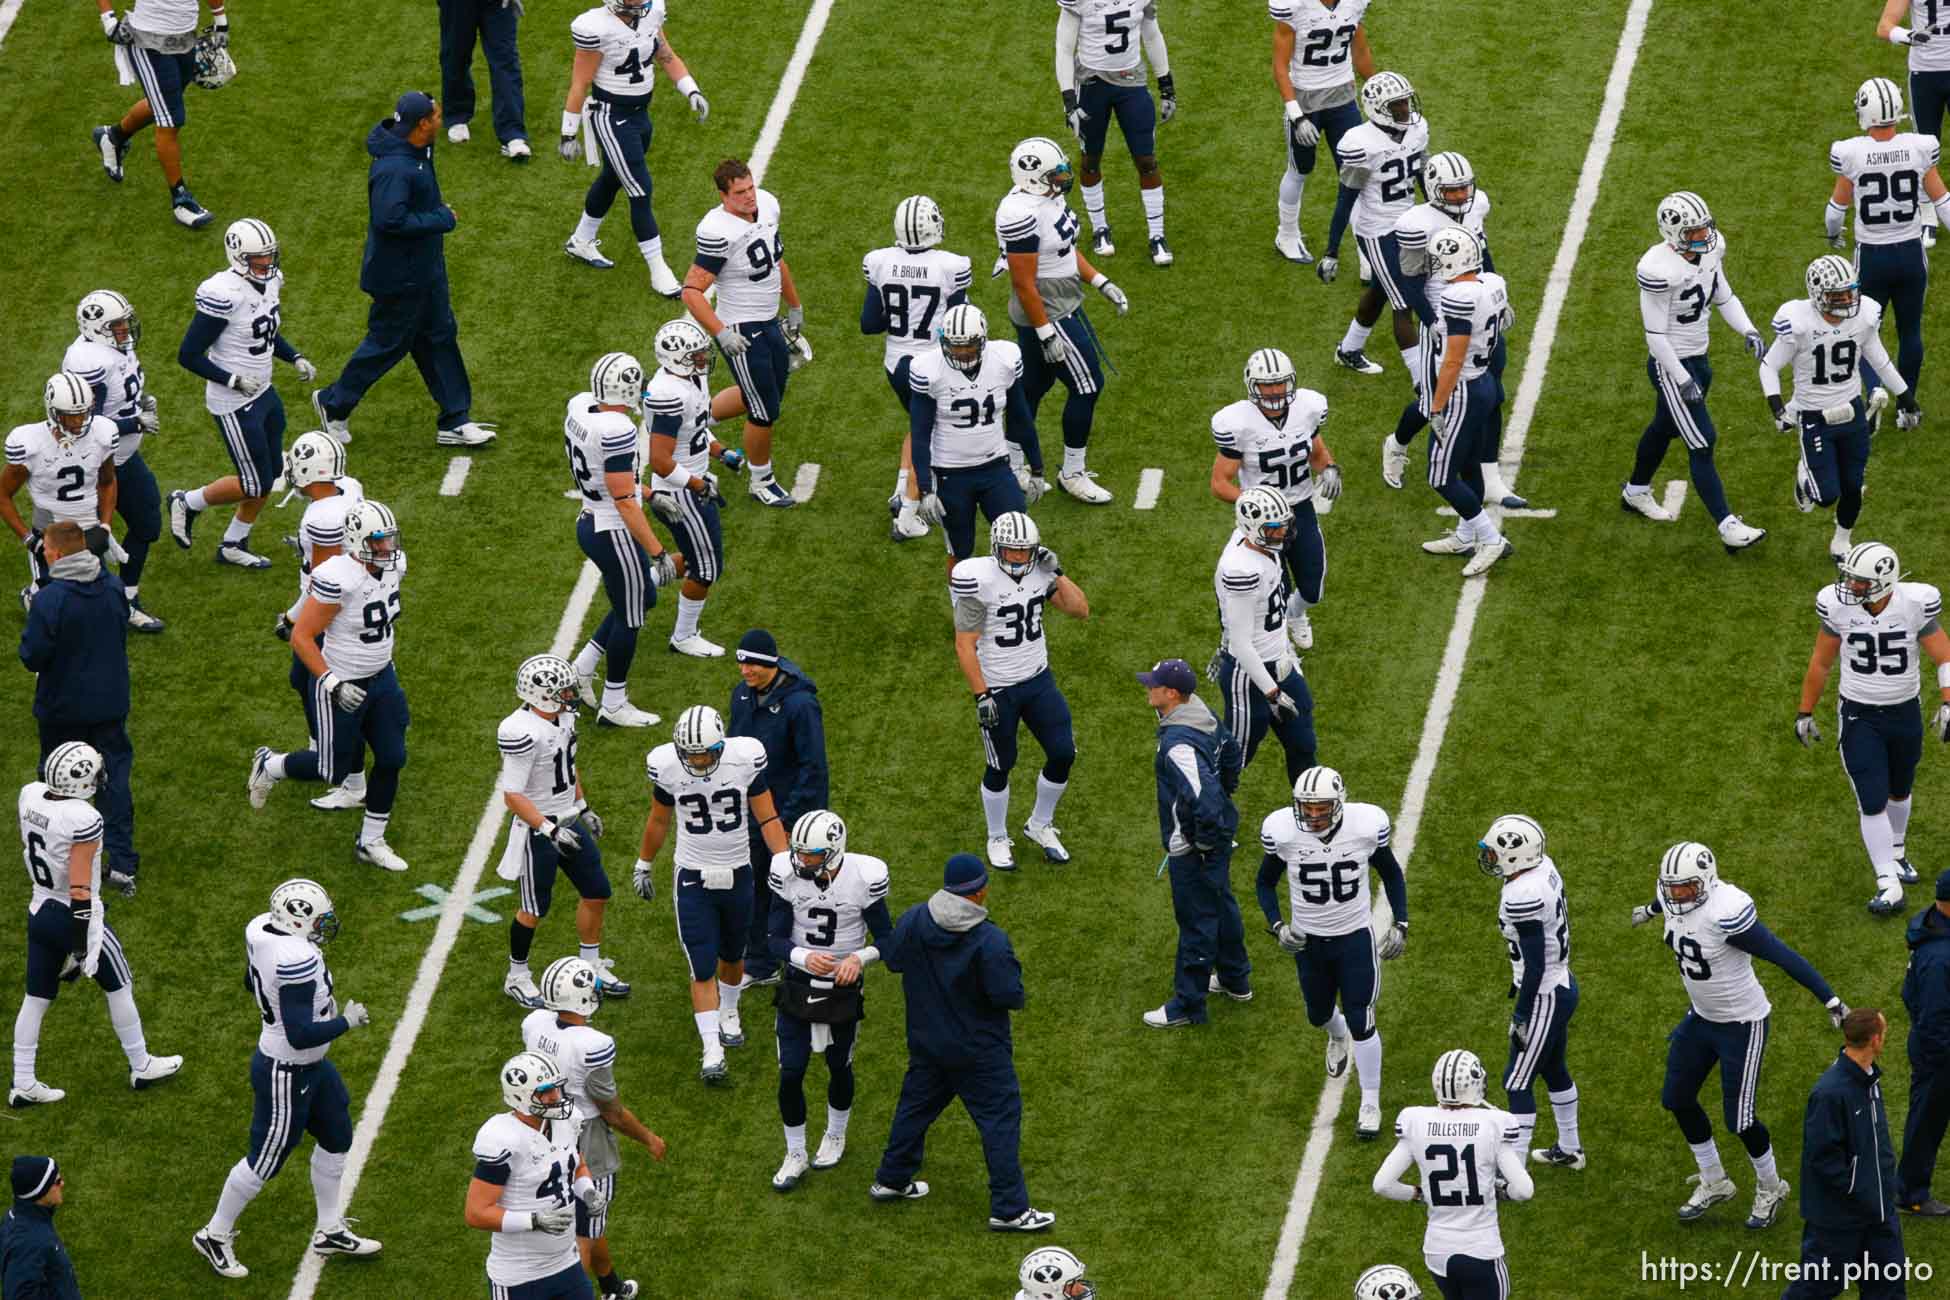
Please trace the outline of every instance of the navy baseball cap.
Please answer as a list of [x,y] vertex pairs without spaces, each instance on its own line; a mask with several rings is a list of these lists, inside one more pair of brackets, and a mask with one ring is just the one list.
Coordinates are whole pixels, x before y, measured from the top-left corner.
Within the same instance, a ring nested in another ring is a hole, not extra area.
[[980,859],[969,853],[957,853],[947,861],[944,871],[944,887],[948,892],[963,896],[970,896],[984,889],[988,882],[987,871]]
[[435,107],[434,100],[427,92],[415,90],[403,93],[396,102],[395,114],[397,134],[408,134],[419,122],[432,114]]
[[1136,680],[1147,687],[1165,687],[1188,697],[1196,693],[1196,678],[1189,664],[1185,660],[1173,658],[1160,661],[1149,671],[1136,674]]

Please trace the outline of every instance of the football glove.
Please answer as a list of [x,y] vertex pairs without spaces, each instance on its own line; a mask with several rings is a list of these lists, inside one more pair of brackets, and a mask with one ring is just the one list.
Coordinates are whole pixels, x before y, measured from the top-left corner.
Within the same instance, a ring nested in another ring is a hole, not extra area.
[[1081,144],[1083,137],[1084,125],[1089,119],[1088,114],[1081,108],[1076,90],[1063,90],[1061,93],[1065,120],[1073,134]]
[[681,517],[681,508],[674,493],[665,489],[651,492],[649,499],[651,511],[668,524],[676,524]]
[[930,491],[923,495],[917,507],[917,514],[926,524],[939,525],[945,520],[945,505],[937,493]]
[[1053,577],[1061,577],[1063,572],[1058,556],[1052,549],[1039,546],[1036,551],[1034,562],[1034,567],[1038,571],[1047,573]]
[[607,1205],[608,1199],[592,1178],[586,1176],[577,1179],[573,1185],[574,1194],[591,1217],[599,1216]]
[[710,107],[708,100],[701,91],[693,90],[687,96],[688,104],[695,116],[696,121],[700,124],[704,123],[708,118]]
[[295,624],[286,613],[281,613],[274,628],[274,634],[278,640],[289,644]]
[[592,838],[601,839],[605,832],[605,826],[602,818],[592,809],[583,804],[578,810],[577,815]]
[[1170,73],[1159,75],[1158,81],[1160,96],[1160,123],[1169,123],[1173,118],[1177,110],[1177,103],[1175,93],[1175,81]]
[[639,858],[636,863],[632,875],[632,883],[634,891],[645,902],[654,902],[656,895],[656,890],[652,862]]
[[85,545],[89,552],[99,558],[106,554],[113,535],[106,525],[97,523],[85,527],[83,531]]
[[1288,101],[1284,108],[1289,136],[1293,149],[1296,153],[1314,148],[1319,136],[1319,128],[1310,118],[1306,117],[1296,101]]
[[581,162],[582,152],[581,140],[579,132],[560,136],[558,147],[558,151],[563,160],[572,163]]
[[1316,273],[1321,282],[1329,284],[1334,282],[1338,273],[1338,257],[1331,255],[1325,255],[1316,262]]
[[1023,491],[1026,505],[1034,507],[1048,491],[1050,486],[1046,478],[1040,475],[1032,474],[1023,485]]
[[314,363],[304,356],[300,355],[293,359],[292,363],[297,372],[300,379],[308,383],[316,379],[318,371]]
[[1798,430],[1798,425],[1795,417],[1784,408],[1773,413],[1773,424],[1777,431],[1786,434],[1795,434]]
[[565,1207],[553,1207],[532,1212],[533,1230],[553,1236],[561,1236],[568,1232],[574,1223],[575,1215],[572,1209]]
[[1825,237],[1831,249],[1840,252],[1847,250],[1847,236],[1843,233],[1839,232]]
[[1932,35],[1928,32],[1897,27],[1892,32],[1892,40],[1898,32],[1902,33],[1902,38],[1893,43],[1915,46],[1923,46],[1931,43]]
[[107,535],[105,543],[105,556],[118,565],[126,565],[129,560],[128,553],[108,529],[104,526],[104,531]]
[[1513,1018],[1509,1025],[1509,1034],[1512,1040],[1521,1048],[1528,1044],[1530,1028],[1527,1022]]
[[714,337],[722,352],[729,358],[735,358],[743,355],[749,350],[750,341],[733,327],[725,326],[719,330]]
[[1762,358],[1767,350],[1768,344],[1758,331],[1749,330],[1744,336],[1743,342],[1746,349],[1756,360]]
[[789,339],[794,338],[802,332],[804,316],[804,310],[802,305],[789,305],[787,309],[783,329]]
[[82,959],[76,954],[71,952],[65,955],[59,978],[61,982],[72,983],[79,979],[82,973]]
[[1824,1007],[1828,1014],[1832,1027],[1839,1030],[1851,1009],[1837,996],[1833,996],[1824,1003]]
[[545,819],[539,829],[542,834],[553,842],[559,853],[578,853],[581,845],[580,839],[572,825],[559,822],[553,819]]
[[1047,322],[1043,325],[1036,327],[1035,331],[1045,361],[1054,364],[1061,362],[1064,355],[1064,342],[1056,325],[1052,322]]
[[999,704],[991,691],[985,690],[975,695],[975,704],[980,727],[985,730],[990,730],[999,725]]
[[1331,463],[1319,472],[1316,479],[1316,492],[1327,502],[1337,502],[1342,493],[1343,485],[1341,472],[1336,464]]
[[1377,947],[1378,954],[1384,960],[1393,960],[1402,955],[1405,950],[1407,931],[1407,922],[1398,920],[1380,936]]
[[1804,748],[1811,748],[1823,738],[1812,713],[1801,713],[1797,715],[1794,727],[1796,738]]
[[678,572],[675,558],[670,550],[666,549],[657,553],[652,562],[652,574],[655,585],[659,588],[667,587],[678,580]]
[[1631,916],[1631,923],[1634,928],[1641,927],[1656,916],[1661,914],[1660,910],[1649,904],[1635,906]]
[[1299,953],[1305,949],[1308,940],[1305,932],[1295,929],[1287,922],[1280,922],[1268,929],[1276,938],[1282,950],[1291,953]]
[[1934,716],[1932,724],[1938,735],[1941,742],[1950,744],[1950,702],[1945,702],[1940,704]]
[[[1896,399],[1897,408],[1900,414],[1913,417],[1920,416],[1920,406],[1915,396],[1914,389],[1910,389]],[[1914,424],[1900,427],[1915,427]]]
[[1689,377],[1680,384],[1679,392],[1682,402],[1689,404],[1699,404],[1703,399],[1702,389],[1698,383]]
[[347,1022],[349,1028],[358,1028],[367,1026],[370,1022],[370,1015],[367,1007],[363,1004],[356,1001],[347,1001],[342,1010],[342,1014]]
[[1129,308],[1128,298],[1121,289],[1112,282],[1107,279],[1097,286],[1100,292],[1113,306],[1119,316],[1127,315]]
[[336,674],[328,671],[320,681],[335,708],[347,712],[355,712],[363,705],[367,693],[364,688],[352,683],[342,681]]
[[153,397],[144,396],[137,417],[140,428],[143,433],[154,433],[159,429],[160,423],[157,402]]
[[716,476],[708,470],[699,475],[703,483],[703,489],[697,493],[705,502],[722,506],[727,503],[721,491]]
[[135,33],[125,20],[120,17],[112,10],[99,14],[105,36],[113,45],[132,46],[135,42]]
[[226,387],[248,398],[256,397],[266,386],[264,381],[239,373],[231,373],[226,380]]
[[1275,720],[1282,723],[1296,717],[1298,713],[1298,703],[1283,690],[1277,688],[1268,697]]
[[740,451],[733,448],[724,448],[721,453],[720,460],[725,469],[734,473],[743,471],[746,464],[746,456]]
[[212,15],[212,27],[209,34],[212,45],[216,48],[221,49],[227,48],[229,36],[229,21],[227,11],[221,10]]

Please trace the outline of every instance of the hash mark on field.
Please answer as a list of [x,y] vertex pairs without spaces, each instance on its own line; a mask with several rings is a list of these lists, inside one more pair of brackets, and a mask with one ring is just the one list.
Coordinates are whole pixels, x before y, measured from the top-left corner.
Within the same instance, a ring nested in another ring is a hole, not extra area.
[[1688,487],[1687,481],[1682,479],[1669,480],[1662,502],[1663,509],[1676,520],[1682,508],[1687,495]]
[[791,492],[795,500],[801,505],[813,498],[821,471],[820,463],[802,463],[796,471]]
[[1164,472],[1162,468],[1148,467],[1141,471],[1139,482],[1133,501],[1133,508],[1137,510],[1154,510],[1160,496]]
[[471,465],[471,458],[467,456],[453,456],[438,491],[442,497],[456,497],[462,493]]

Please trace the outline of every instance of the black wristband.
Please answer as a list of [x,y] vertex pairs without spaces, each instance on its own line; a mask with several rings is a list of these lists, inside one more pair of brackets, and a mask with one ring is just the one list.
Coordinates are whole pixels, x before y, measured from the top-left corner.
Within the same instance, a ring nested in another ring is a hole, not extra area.
[[1065,89],[1060,92],[1066,116],[1077,109],[1079,105],[1079,99],[1077,91],[1070,89]]

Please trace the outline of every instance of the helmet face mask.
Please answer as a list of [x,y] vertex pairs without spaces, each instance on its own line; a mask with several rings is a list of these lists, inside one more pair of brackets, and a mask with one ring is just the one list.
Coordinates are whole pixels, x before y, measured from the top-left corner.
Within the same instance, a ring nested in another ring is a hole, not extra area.
[[1513,814],[1497,818],[1479,842],[1478,865],[1484,873],[1493,877],[1505,878],[1539,865],[1544,857],[1546,840],[1542,828],[1529,817]]
[[1679,191],[1668,195],[1661,201],[1657,211],[1657,223],[1662,237],[1671,248],[1680,253],[1697,257],[1713,250],[1718,244],[1717,226],[1705,202],[1695,192]]
[[87,429],[93,410],[93,391],[81,375],[63,369],[50,377],[44,387],[44,407],[49,428],[64,447],[69,445]]
[[1019,1282],[1024,1300],[1092,1300],[1097,1295],[1094,1285],[1084,1277],[1086,1266],[1071,1251],[1055,1246],[1044,1246],[1030,1252],[1019,1267]]
[[606,7],[619,18],[633,27],[651,9],[651,0],[605,0]]
[[400,545],[399,530],[391,511],[378,502],[367,498],[355,504],[347,513],[345,527],[345,549],[351,556],[375,571],[385,571],[398,568],[403,554]]
[[1317,765],[1304,770],[1295,781],[1292,791],[1292,804],[1296,818],[1303,830],[1316,835],[1330,834],[1337,829],[1343,819],[1346,796],[1344,781],[1336,770],[1325,766]]
[[684,711],[673,730],[673,744],[687,772],[696,776],[708,776],[714,773],[721,763],[726,745],[726,730],[720,714],[710,706],[694,705]]
[[1284,546],[1291,532],[1293,512],[1283,493],[1276,489],[1262,485],[1243,491],[1235,503],[1235,524],[1251,543],[1267,550],[1278,550]]
[[1421,121],[1419,98],[1408,79],[1398,73],[1382,71],[1369,78],[1363,86],[1360,97],[1364,114],[1370,122],[1395,134],[1403,133]]
[[1436,154],[1427,161],[1424,170],[1424,185],[1430,200],[1437,209],[1459,221],[1472,207],[1476,194],[1476,184],[1472,166],[1464,155],[1451,151]]
[[1262,348],[1251,354],[1244,368],[1244,383],[1248,399],[1262,415],[1275,424],[1282,424],[1297,393],[1296,373],[1289,356],[1278,348]]
[[961,373],[972,375],[979,371],[983,363],[988,337],[986,316],[973,304],[960,304],[950,309],[944,316],[938,334],[941,350],[949,365]]
[[1851,319],[1860,313],[1859,281],[1853,264],[1846,258],[1831,253],[1815,259],[1806,270],[1805,279],[1809,301],[1817,311],[1832,320]]
[[1044,137],[1033,137],[1020,142],[1011,155],[1011,171],[1017,188],[1027,193],[1046,198],[1059,197],[1068,193],[1074,183],[1074,173],[1063,149],[1054,141]]
[[1658,881],[1658,893],[1663,910],[1672,915],[1684,915],[1706,904],[1717,881],[1717,864],[1711,849],[1695,842],[1682,842],[1669,849],[1662,859]]
[[279,246],[275,236],[266,223],[253,218],[242,218],[232,223],[225,232],[224,243],[228,263],[234,272],[258,285],[267,283],[279,274]]

